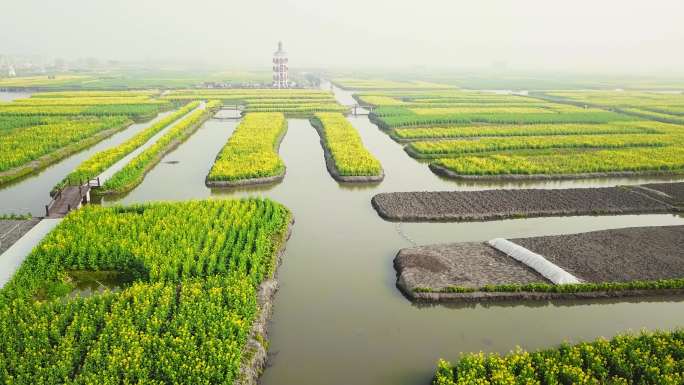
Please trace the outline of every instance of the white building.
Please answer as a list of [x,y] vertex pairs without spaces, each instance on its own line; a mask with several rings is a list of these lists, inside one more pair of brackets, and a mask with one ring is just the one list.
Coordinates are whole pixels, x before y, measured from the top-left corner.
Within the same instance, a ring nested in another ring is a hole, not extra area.
[[278,42],[278,50],[274,53],[273,58],[273,88],[288,88],[288,62],[287,53],[283,50],[282,46],[282,42]]
[[10,63],[8,73],[8,77],[16,77],[16,72],[13,66]]

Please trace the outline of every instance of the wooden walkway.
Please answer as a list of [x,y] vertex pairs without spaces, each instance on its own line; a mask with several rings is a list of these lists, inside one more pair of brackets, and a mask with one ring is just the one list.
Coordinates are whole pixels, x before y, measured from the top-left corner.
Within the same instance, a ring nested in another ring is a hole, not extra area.
[[49,204],[45,206],[46,214],[46,218],[61,218],[65,216],[71,211],[90,201],[90,191],[92,187],[100,187],[99,177],[98,179],[86,182],[75,186],[68,183],[57,192]]

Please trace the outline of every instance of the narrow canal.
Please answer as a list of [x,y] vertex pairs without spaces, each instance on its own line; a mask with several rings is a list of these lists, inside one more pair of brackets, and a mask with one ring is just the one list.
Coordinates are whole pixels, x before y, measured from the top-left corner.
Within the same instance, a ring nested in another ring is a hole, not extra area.
[[567,339],[573,341],[611,335],[630,329],[676,327],[684,313],[683,300],[663,298],[640,302],[579,302],[496,304],[468,306],[414,306],[396,290],[392,260],[398,249],[412,245],[408,238],[420,244],[440,242],[481,241],[497,237],[517,237],[569,233],[632,226],[684,224],[684,218],[672,215],[543,218],[474,223],[451,223],[395,224],[381,220],[370,205],[370,197],[379,192],[392,191],[472,189],[508,187],[536,187],[547,188],[610,185],[651,181],[623,179],[584,181],[489,184],[459,183],[441,179],[404,153],[400,147],[362,116],[348,118],[360,133],[367,147],[381,160],[387,175],[381,184],[370,186],[343,186],[333,180],[326,170],[318,135],[307,120],[291,119],[280,153],[287,166],[287,175],[281,184],[243,189],[210,189],[204,186],[204,179],[216,155],[236,126],[236,122],[211,120],[149,173],[141,185],[116,203],[142,202],[152,200],[218,199],[257,195],[270,197],[287,205],[294,213],[296,222],[279,275],[280,286],[270,327],[270,351],[272,364],[265,372],[260,383],[265,385],[340,384],[424,384],[429,383],[437,358],[458,359],[459,353],[479,350],[507,352],[517,345],[532,349],[555,345]]

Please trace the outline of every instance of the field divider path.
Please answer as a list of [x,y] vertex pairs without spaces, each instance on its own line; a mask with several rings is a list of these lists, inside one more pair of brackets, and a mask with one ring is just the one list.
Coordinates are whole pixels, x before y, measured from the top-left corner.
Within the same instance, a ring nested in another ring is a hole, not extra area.
[[129,192],[139,185],[144,179],[146,174],[153,168],[169,153],[175,149],[201,127],[216,111],[220,105],[220,101],[210,101],[185,116],[177,122],[163,135],[155,142],[135,157],[105,183],[101,187],[94,190],[95,194],[100,196],[107,195],[121,195]]
[[115,174],[125,167],[128,163],[148,148],[154,144],[164,135],[190,114],[198,110],[206,108],[206,103],[201,103],[200,105],[180,117],[163,129],[154,135],[143,144],[122,158],[97,176],[102,184],[103,184]]

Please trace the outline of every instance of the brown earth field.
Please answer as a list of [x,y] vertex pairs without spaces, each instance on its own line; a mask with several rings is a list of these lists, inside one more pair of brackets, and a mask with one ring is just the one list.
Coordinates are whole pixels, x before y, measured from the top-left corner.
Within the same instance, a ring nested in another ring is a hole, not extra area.
[[[485,243],[453,243],[413,247],[400,250],[394,261],[397,277],[397,286],[409,299],[417,301],[471,301],[545,299],[573,299],[684,294],[684,289],[653,289],[603,290],[568,292],[484,292],[477,289],[487,285],[496,285],[541,283],[550,284],[542,275]],[[684,278],[684,226],[663,226],[659,227],[640,227],[599,231],[576,234],[513,239],[509,240],[539,254],[587,283],[645,281]],[[467,288],[470,292],[450,292],[448,288]]]
[[659,213],[680,211],[679,202],[684,201],[684,183],[666,183],[638,186],[623,186],[599,188],[547,189],[508,189],[473,191],[409,192],[379,193],[372,198],[371,203],[381,217],[388,220],[417,222],[428,221],[478,221],[526,217],[581,215],[617,215],[641,213]]

